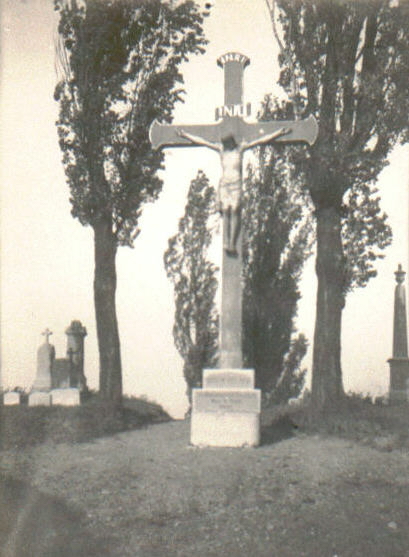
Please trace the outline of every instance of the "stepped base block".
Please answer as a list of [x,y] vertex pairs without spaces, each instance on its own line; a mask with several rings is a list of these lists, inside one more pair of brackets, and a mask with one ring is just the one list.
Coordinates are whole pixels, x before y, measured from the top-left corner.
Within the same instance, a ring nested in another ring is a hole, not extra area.
[[206,412],[192,412],[191,425],[191,444],[196,446],[221,447],[254,447],[259,445],[260,439],[260,422],[258,413],[247,413],[213,414]]
[[21,400],[21,396],[19,392],[10,391],[3,394],[3,404],[6,405],[19,405]]
[[253,389],[255,380],[254,375],[254,369],[203,369],[203,389]]

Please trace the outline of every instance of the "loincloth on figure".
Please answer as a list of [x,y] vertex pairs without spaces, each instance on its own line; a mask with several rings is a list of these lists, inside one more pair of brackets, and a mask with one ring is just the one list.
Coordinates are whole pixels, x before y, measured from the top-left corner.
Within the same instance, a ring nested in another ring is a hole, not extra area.
[[218,190],[217,195],[217,205],[220,211],[222,212],[230,207],[234,211],[238,210],[241,204],[241,196],[242,192],[241,181],[242,180],[228,181],[221,179],[220,181]]

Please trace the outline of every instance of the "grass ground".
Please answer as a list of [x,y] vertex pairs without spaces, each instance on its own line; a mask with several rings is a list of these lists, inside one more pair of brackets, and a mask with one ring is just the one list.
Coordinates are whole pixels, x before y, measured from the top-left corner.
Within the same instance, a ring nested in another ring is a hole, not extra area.
[[84,403],[76,407],[46,407],[42,406],[34,407],[28,407],[26,403],[18,406],[0,406],[0,449],[22,448],[43,443],[58,443],[62,442],[79,443],[120,432],[137,429],[146,425],[171,420],[170,416],[157,404],[145,400],[132,397],[124,397],[122,408],[111,407],[94,394],[90,394]]
[[409,453],[405,438],[408,409],[378,407],[359,400],[352,400],[324,418],[305,408],[280,408],[263,414],[263,445],[256,449],[197,449],[189,446],[189,421],[169,422],[103,437],[82,443],[49,442],[3,449],[0,454],[0,532],[2,557],[53,556],[166,557],[202,556],[261,557],[386,557],[409,556]]

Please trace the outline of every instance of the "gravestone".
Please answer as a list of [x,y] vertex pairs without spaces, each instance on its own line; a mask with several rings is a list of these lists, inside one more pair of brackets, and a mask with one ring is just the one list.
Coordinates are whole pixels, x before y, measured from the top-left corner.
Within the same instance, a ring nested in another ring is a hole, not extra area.
[[63,388],[61,389],[54,389],[50,392],[51,398],[51,405],[72,406],[76,406],[80,405],[80,390],[77,388]]
[[81,391],[86,390],[87,386],[84,371],[84,339],[87,334],[86,329],[79,320],[73,320],[65,332],[67,336],[67,357],[71,363],[70,370],[70,387],[78,387]]
[[406,302],[406,296],[404,282],[406,273],[402,270],[402,266],[399,264],[398,269],[395,273],[395,277],[397,284],[395,288],[394,303],[393,342],[393,356],[388,361],[390,368],[390,378],[389,399],[390,403],[406,403],[409,399],[409,363],[408,352],[407,329]]
[[21,395],[19,392],[14,391],[10,391],[3,394],[3,404],[6,405],[20,405]]
[[49,343],[49,337],[52,333],[48,328],[41,334],[46,337],[44,344],[40,346],[37,352],[37,373],[32,389],[34,391],[49,391],[52,386],[52,368],[55,357],[55,347]]
[[51,397],[49,392],[39,391],[34,391],[29,394],[28,401],[28,405],[31,406],[50,406],[51,404]]
[[[206,374],[204,389],[192,390],[191,443],[195,445],[222,446],[255,446],[259,441],[260,390],[254,389],[254,373],[244,378],[242,367],[242,236],[240,215],[242,182],[242,156],[246,149],[273,141],[282,142],[305,142],[311,145],[315,142],[318,132],[316,120],[312,115],[304,120],[296,121],[265,121],[247,124],[242,117],[248,111],[243,104],[243,80],[244,70],[251,60],[237,52],[229,52],[219,58],[217,62],[224,71],[224,108],[216,110],[217,119],[222,115],[222,120],[216,124],[179,126],[153,121],[149,133],[153,148],[172,147],[206,146],[219,152],[223,171],[219,189],[220,208],[223,216],[223,248],[221,275],[221,300],[219,349],[220,353],[218,365],[220,376],[218,381],[216,371]],[[216,388],[208,387],[210,381]],[[241,377],[233,378],[235,372]]]
[[86,379],[84,373],[84,338],[87,334],[86,328],[77,320],[73,320],[65,332],[67,336],[67,358],[58,358],[53,361],[52,372],[52,389],[71,388],[78,388],[82,391],[87,390]]

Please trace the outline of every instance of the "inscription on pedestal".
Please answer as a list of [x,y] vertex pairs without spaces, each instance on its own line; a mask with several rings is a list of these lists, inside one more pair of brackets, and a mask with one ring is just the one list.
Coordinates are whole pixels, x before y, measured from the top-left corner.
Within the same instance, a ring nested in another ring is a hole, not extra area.
[[193,408],[195,412],[222,413],[256,413],[260,412],[260,390],[255,390],[248,391],[242,390],[231,391],[213,390],[193,390]]

